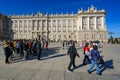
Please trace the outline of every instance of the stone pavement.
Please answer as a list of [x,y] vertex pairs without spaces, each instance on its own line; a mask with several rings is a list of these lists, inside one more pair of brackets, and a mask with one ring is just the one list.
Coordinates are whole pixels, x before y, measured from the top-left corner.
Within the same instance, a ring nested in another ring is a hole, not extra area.
[[120,46],[104,44],[103,47],[103,48],[98,49],[101,51],[101,55],[104,56],[104,59],[106,63],[106,67],[102,67],[101,69],[102,71],[102,76],[96,75],[95,70],[93,73],[89,74],[88,75],[87,70],[89,66],[89,64],[84,66],[82,64],[83,57],[82,50],[79,49],[77,45],[77,50],[80,56],[80,58],[77,58],[76,56],[76,62],[77,68],[73,70],[75,71],[71,73],[69,72],[67,72],[67,68],[69,61],[69,57],[66,55],[67,51],[66,49],[62,49],[60,44],[53,43],[49,45],[49,49],[48,50],[44,50],[42,54],[42,60],[40,61],[34,58],[32,58],[29,60],[24,61],[20,59],[21,60],[16,61],[12,61],[14,62],[10,64],[5,64],[4,61],[4,57],[5,59],[3,52],[2,47],[0,47],[0,80],[120,80]]

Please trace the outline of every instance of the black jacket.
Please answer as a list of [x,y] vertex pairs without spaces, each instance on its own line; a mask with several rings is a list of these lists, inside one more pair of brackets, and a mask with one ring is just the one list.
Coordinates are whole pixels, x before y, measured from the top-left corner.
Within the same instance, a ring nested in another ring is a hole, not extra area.
[[8,47],[4,47],[5,55],[10,55],[11,53],[11,49]]
[[68,50],[67,54],[70,55],[70,58],[75,58],[77,54],[78,58],[79,56],[75,47],[76,46],[70,46]]

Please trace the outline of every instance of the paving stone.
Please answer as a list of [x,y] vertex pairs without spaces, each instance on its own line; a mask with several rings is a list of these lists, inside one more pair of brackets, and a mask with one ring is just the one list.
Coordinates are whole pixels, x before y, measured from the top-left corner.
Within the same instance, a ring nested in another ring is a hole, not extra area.
[[94,71],[90,74],[87,73],[87,70],[90,65],[91,64],[84,65],[83,67],[82,62],[84,57],[83,52],[83,51],[79,49],[79,44],[75,45],[77,46],[77,50],[80,56],[80,58],[77,58],[76,56],[76,64],[77,68],[72,72],[73,73],[67,72],[67,68],[70,60],[69,61],[69,56],[65,55],[67,54],[67,50],[61,48],[61,44],[59,44],[51,43],[48,50],[44,50],[42,53],[42,60],[38,61],[35,56],[30,58],[32,59],[23,61],[23,60],[14,61],[13,60],[11,64],[5,64],[4,62],[5,58],[4,54],[3,49],[4,48],[0,47],[0,80],[120,80],[120,56],[119,51],[120,53],[120,47],[116,45],[101,44],[103,45],[103,48],[99,48],[100,52],[101,50],[101,55],[105,57],[102,58],[104,58],[106,65],[105,67],[101,67],[102,72],[102,76],[96,75],[96,71]]

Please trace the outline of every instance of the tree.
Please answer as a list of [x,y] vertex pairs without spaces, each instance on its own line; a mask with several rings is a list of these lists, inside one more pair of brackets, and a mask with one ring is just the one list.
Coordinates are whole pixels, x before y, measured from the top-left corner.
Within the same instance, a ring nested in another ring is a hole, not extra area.
[[111,44],[113,43],[113,39],[112,35],[111,35],[108,41],[108,43],[112,43]]
[[117,45],[118,43],[118,39],[116,37],[114,41]]

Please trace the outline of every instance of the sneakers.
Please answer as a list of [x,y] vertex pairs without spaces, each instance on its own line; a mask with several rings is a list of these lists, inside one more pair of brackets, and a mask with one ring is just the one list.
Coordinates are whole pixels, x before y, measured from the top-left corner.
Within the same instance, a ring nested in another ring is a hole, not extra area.
[[77,68],[77,66],[74,66],[74,68]]
[[84,62],[83,65],[86,65]]
[[7,62],[4,63],[6,64],[10,64],[12,62],[9,61]]
[[74,72],[71,70],[67,70],[67,72]]
[[91,71],[87,70],[88,73],[91,74]]
[[[87,70],[88,73],[91,74],[91,71]],[[98,75],[103,75],[100,73],[95,73]]]
[[98,75],[103,75],[100,73],[95,73]]

